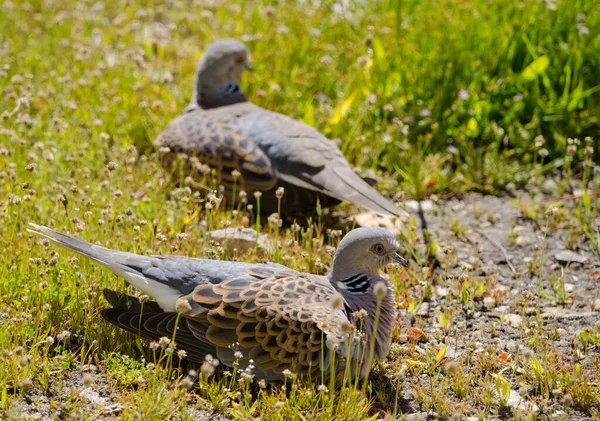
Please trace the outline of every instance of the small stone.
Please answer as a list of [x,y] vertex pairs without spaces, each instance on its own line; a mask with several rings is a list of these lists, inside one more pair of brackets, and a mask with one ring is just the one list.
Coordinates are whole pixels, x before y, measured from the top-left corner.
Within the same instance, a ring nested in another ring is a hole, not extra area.
[[575,287],[573,284],[569,283],[565,283],[564,286],[564,290],[566,293],[570,293],[574,291]]
[[419,413],[415,413],[406,415],[402,415],[399,419],[403,419],[407,421],[424,421],[428,420],[431,415],[432,419],[436,419],[435,414],[436,413],[431,412],[429,413],[425,412],[421,412]]
[[492,310],[495,306],[496,304],[496,300],[493,298],[488,296],[483,299],[483,303],[484,307],[488,310]]
[[535,412],[539,412],[539,407],[534,403],[524,399],[517,391],[511,389],[509,398],[506,405],[514,409],[528,413]]
[[473,270],[474,268],[475,267],[471,264],[463,261],[460,261],[459,264],[463,271],[469,272]]
[[441,297],[445,297],[449,295],[450,291],[449,289],[441,286],[436,286],[436,292],[437,296]]
[[417,313],[420,316],[428,316],[430,306],[428,302],[423,302],[420,307]]
[[123,405],[119,404],[114,404],[106,407],[103,412],[103,415],[117,415],[123,411],[124,407]]
[[102,407],[106,406],[109,402],[109,400],[100,396],[98,392],[94,391],[91,387],[87,387],[79,393],[79,397],[91,404],[98,407]]
[[503,306],[499,306],[496,308],[496,312],[501,313],[505,313],[509,310],[509,306],[505,305],[501,305]]
[[387,229],[392,232],[399,233],[403,231],[405,226],[406,220],[401,217],[395,217],[380,215],[374,212],[370,211],[366,211],[356,215],[352,218],[359,226],[364,227],[382,227]]
[[542,309],[541,318],[569,319],[578,319],[583,318],[592,317],[596,316],[595,312],[591,311],[569,311],[566,309],[559,307],[547,307]]
[[247,228],[227,228],[225,229],[215,230],[208,233],[209,238],[223,247],[228,251],[232,253],[235,248],[240,254],[244,254],[249,250],[257,247],[257,245],[267,249],[270,247],[266,234],[262,234],[258,236],[258,243],[255,229]]
[[[410,211],[417,212],[419,211],[419,202],[415,200],[409,200],[405,202],[406,209],[407,207]],[[424,201],[420,201],[422,212],[431,212],[433,209],[433,202],[430,200],[422,200]]]
[[577,263],[584,264],[588,259],[588,257],[574,252],[569,250],[562,250],[555,254],[554,257],[558,262],[564,264],[573,263]]
[[505,314],[504,317],[504,321],[510,325],[514,327],[519,327],[522,323],[522,318],[520,315],[514,314]]
[[541,186],[541,189],[543,193],[550,195],[554,193],[558,188],[557,184],[554,180],[550,179],[546,179]]

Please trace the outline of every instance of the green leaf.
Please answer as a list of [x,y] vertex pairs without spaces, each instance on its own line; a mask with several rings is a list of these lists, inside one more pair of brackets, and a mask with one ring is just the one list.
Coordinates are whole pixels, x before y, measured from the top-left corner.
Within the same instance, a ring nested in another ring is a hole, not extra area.
[[510,393],[511,391],[509,383],[502,375],[498,374],[494,376],[496,380],[495,385],[496,390],[500,399],[501,406],[505,406],[510,398]]
[[304,121],[307,125],[314,126],[314,107],[313,107],[311,102],[307,101],[305,106],[304,115]]
[[524,69],[521,76],[525,81],[531,81],[535,79],[544,73],[549,64],[550,60],[549,60],[548,56],[544,55],[537,58]]
[[445,315],[441,312],[439,312],[439,318],[440,322],[444,328],[447,328],[448,324],[448,320]]
[[436,363],[439,363],[444,357],[446,353],[448,345],[445,345],[444,347],[439,350],[436,356]]
[[591,204],[590,200],[589,191],[586,189],[584,189],[582,198],[585,210],[587,215],[589,215],[591,212]]
[[337,109],[334,112],[329,122],[330,125],[337,125],[342,119],[347,112],[357,96],[357,92],[355,91],[347,97]]
[[535,357],[531,357],[530,361],[531,363],[532,369],[535,376],[538,380],[541,378],[542,372],[542,368],[540,363]]
[[374,37],[372,46],[375,60],[379,63],[385,61],[385,50],[379,38],[375,38]]
[[471,117],[468,121],[467,125],[466,134],[471,137],[476,137],[479,133],[479,126],[477,121],[475,118]]

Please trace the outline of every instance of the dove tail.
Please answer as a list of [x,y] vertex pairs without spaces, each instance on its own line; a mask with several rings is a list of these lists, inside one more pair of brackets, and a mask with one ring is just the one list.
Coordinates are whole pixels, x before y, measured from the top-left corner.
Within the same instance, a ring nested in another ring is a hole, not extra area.
[[341,182],[340,188],[333,192],[335,196],[343,200],[354,204],[359,205],[383,215],[403,217],[407,218],[409,216],[407,212],[394,205],[391,201],[385,198],[377,191],[361,178],[348,168],[334,168],[333,170]]
[[216,355],[216,349],[214,345],[202,337],[196,337],[190,323],[195,323],[179,316],[177,312],[164,311],[155,301],[147,301],[142,304],[138,298],[116,292],[105,288],[102,293],[112,307],[104,309],[100,312],[104,319],[116,326],[150,341],[156,341],[163,337],[170,339],[174,338],[178,348],[186,351],[185,359],[197,363],[202,363],[207,354]]
[[101,264],[118,276],[123,278],[133,286],[143,292],[155,297],[163,310],[174,310],[176,300],[181,296],[181,292],[169,286],[169,285],[147,277],[133,266],[127,264],[128,259],[140,259],[144,261],[150,258],[129,253],[111,250],[56,231],[44,226],[30,223],[31,229],[28,229],[29,232],[46,238],[56,244],[64,248],[75,252],[81,255],[89,258]]
[[47,227],[38,225],[33,223],[28,223],[33,229],[28,228],[27,231],[36,235],[44,237],[63,248],[71,250],[79,254],[89,258],[108,267],[115,264],[106,260],[103,251],[108,252],[109,250],[92,244],[74,237],[58,232]]

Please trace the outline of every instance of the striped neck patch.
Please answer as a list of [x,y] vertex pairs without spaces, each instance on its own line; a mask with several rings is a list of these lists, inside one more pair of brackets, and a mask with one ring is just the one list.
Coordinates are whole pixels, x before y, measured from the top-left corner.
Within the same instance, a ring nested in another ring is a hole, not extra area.
[[341,281],[345,286],[347,291],[353,293],[362,293],[366,292],[369,288],[370,283],[368,275],[364,274],[359,274],[350,277]]

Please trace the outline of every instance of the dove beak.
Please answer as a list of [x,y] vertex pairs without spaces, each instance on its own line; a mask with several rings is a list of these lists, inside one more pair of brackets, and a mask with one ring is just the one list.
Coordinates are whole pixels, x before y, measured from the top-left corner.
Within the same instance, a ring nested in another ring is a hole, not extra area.
[[408,267],[409,264],[407,260],[399,254],[396,252],[394,252],[392,256],[395,262],[396,262],[405,267]]
[[247,71],[253,71],[254,69],[251,64],[247,63],[244,65],[244,69]]

